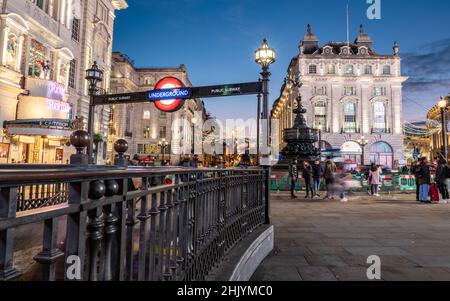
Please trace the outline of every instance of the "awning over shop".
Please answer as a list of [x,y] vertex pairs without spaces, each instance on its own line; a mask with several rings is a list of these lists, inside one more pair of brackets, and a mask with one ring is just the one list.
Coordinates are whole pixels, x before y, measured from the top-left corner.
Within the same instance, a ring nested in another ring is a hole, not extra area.
[[24,120],[6,121],[5,124],[8,134],[13,135],[28,135],[49,136],[66,137],[70,137],[71,133],[73,132],[71,120],[57,119],[41,119],[37,120]]
[[66,137],[70,137],[73,131],[71,130],[63,130],[51,129],[37,128],[15,127],[8,127],[8,129],[7,130],[9,134],[14,135],[30,135],[49,136]]

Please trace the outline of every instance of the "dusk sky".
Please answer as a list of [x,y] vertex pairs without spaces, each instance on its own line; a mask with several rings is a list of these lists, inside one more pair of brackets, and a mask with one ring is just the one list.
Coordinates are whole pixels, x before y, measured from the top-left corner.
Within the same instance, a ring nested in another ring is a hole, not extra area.
[[[306,25],[310,23],[321,44],[331,41],[346,41],[346,29],[345,0],[324,0],[320,2],[296,0],[128,0],[130,8],[118,12],[114,38],[114,50],[123,52],[133,59],[137,67],[175,67],[183,63],[187,66],[191,82],[195,86],[256,81],[261,68],[254,62],[254,51],[265,37],[277,52],[277,62],[271,66],[271,104],[277,98],[290,61],[298,52],[298,45],[306,31]],[[424,120],[427,109],[437,103],[440,95],[447,95],[450,91],[450,27],[447,22],[450,11],[450,1],[434,0],[381,0],[381,20],[369,20],[366,16],[368,5],[365,0],[350,0],[350,29],[352,41],[357,37],[360,22],[365,25],[366,31],[373,39],[375,51],[381,54],[392,54],[393,41],[398,41],[403,62],[403,75],[410,77],[404,88],[404,118],[409,121]],[[234,118],[252,118],[256,116],[256,96],[243,96],[205,100],[207,110],[219,119]]]

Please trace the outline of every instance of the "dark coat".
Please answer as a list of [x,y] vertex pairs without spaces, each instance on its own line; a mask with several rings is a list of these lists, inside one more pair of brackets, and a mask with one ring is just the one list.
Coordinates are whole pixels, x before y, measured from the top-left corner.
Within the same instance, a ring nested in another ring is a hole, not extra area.
[[313,179],[320,179],[323,172],[323,168],[321,164],[315,165],[317,164],[313,164],[312,166],[313,172]]
[[295,164],[291,163],[289,167],[289,175],[292,179],[294,176],[297,180],[298,179],[299,173],[298,166]]
[[312,180],[312,175],[313,171],[311,166],[310,165],[306,167],[303,167],[302,174],[302,176],[306,182],[311,182]]
[[430,166],[426,164],[421,164],[419,169],[417,173],[418,175],[418,181],[419,185],[427,184],[431,184],[431,175]]

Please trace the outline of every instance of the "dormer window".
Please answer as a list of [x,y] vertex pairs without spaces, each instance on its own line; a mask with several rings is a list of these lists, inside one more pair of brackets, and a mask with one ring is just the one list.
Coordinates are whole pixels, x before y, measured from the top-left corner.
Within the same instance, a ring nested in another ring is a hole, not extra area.
[[348,46],[345,46],[341,47],[341,55],[349,55],[351,54],[350,49],[350,47]]
[[361,46],[363,47],[359,47],[358,54],[359,55],[368,55],[368,51],[367,47]]
[[309,74],[317,74],[317,65],[309,65]]
[[333,54],[333,51],[331,46],[325,46],[323,50],[323,54],[329,55]]
[[383,75],[391,75],[391,67],[388,65],[387,65],[383,67]]

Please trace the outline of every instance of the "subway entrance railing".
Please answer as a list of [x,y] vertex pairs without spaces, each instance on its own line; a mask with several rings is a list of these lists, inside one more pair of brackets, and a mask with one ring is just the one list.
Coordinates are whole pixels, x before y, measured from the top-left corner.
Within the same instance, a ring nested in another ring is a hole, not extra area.
[[[91,167],[76,164],[64,166],[45,166],[28,169],[20,166],[2,167],[0,174],[0,280],[54,280],[111,281],[204,280],[210,271],[219,266],[236,244],[268,220],[267,215],[269,173],[267,169],[200,169],[164,168]],[[118,158],[118,163],[123,155],[123,151]],[[35,195],[36,187],[41,191]]]

